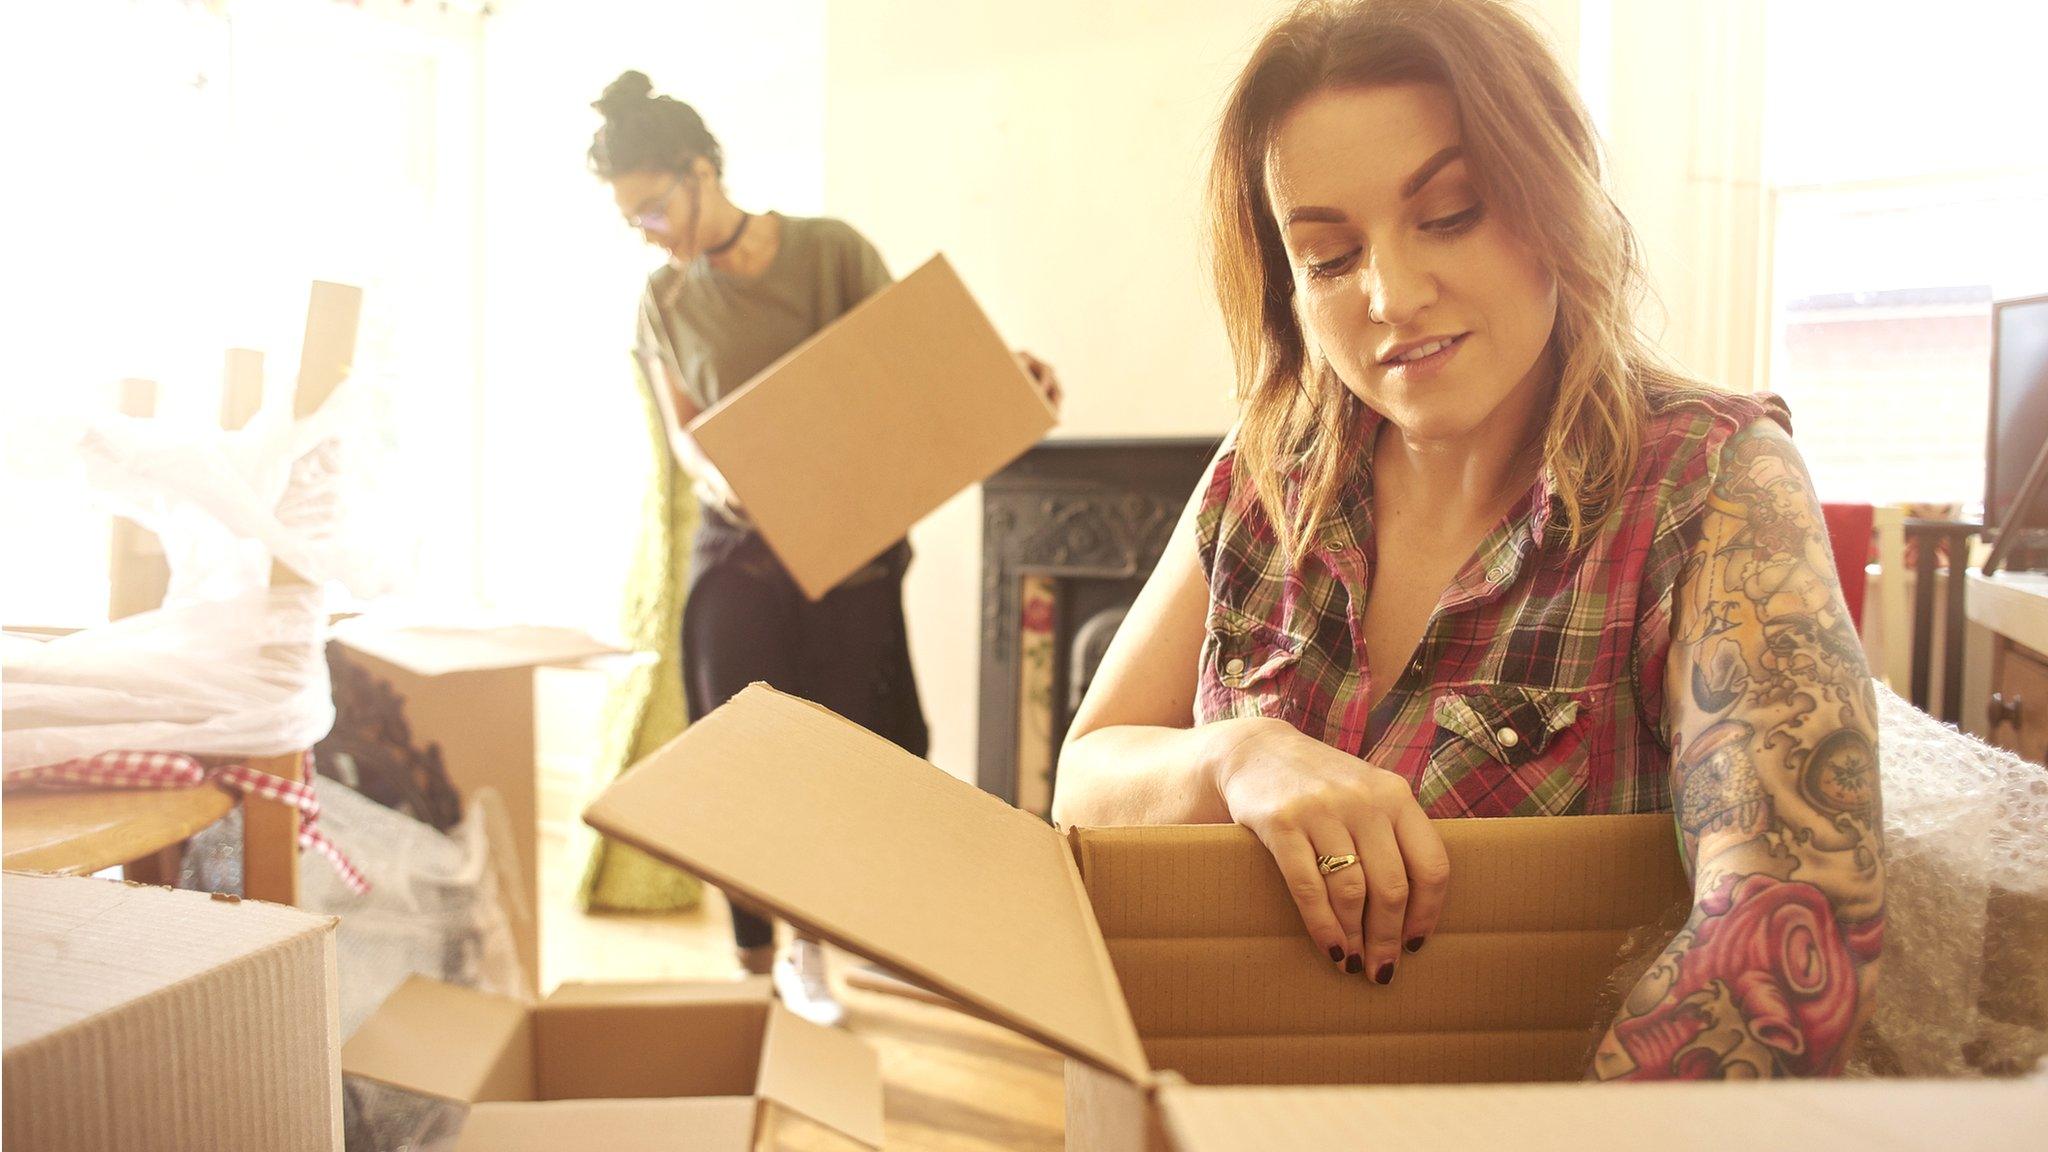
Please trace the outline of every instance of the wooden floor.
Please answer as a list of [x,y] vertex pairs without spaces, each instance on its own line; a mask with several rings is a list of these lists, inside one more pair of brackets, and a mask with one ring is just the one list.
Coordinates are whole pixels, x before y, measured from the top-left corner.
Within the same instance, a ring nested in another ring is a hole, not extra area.
[[[883,993],[844,988],[843,975],[854,963],[846,956],[834,955],[834,975],[849,1011],[847,1027],[876,1045],[884,1072],[887,1148],[907,1152],[1058,1152],[1063,1142],[1063,1060],[1050,1050],[999,1027],[943,1007]],[[712,890],[699,910],[667,915],[585,915],[575,908],[575,886],[584,862],[577,841],[557,835],[542,838],[543,984],[549,987],[564,980],[725,979],[738,977],[724,901]],[[780,1117],[765,1146],[794,1152],[840,1152],[858,1145],[798,1118]]]

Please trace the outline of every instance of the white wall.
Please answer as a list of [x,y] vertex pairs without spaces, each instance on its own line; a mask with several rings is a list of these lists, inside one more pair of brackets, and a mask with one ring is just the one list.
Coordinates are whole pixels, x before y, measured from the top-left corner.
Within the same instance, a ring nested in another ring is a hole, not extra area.
[[[1029,5],[940,4],[924,0],[839,0],[827,10],[826,208],[867,233],[899,276],[939,249],[948,253],[1007,338],[1055,364],[1068,394],[1060,436],[1220,434],[1231,421],[1231,368],[1201,246],[1201,185],[1215,122],[1230,83],[1265,26],[1284,6],[1248,0],[1118,3],[1051,0]],[[970,491],[927,520],[912,536],[919,555],[907,585],[912,645],[933,732],[933,761],[971,779],[975,763],[980,543],[978,494]],[[1573,40],[1577,0],[1553,0],[1538,9]]]
[[608,191],[586,169],[585,152],[599,120],[589,104],[625,68],[648,73],[658,91],[694,104],[726,150],[729,189],[741,206],[816,213],[823,191],[824,0],[761,0],[745,6],[645,0],[502,0],[486,27],[486,167],[481,212],[484,253],[483,555],[485,600],[502,611],[613,628],[651,463],[629,360],[635,303],[659,255],[623,226]]

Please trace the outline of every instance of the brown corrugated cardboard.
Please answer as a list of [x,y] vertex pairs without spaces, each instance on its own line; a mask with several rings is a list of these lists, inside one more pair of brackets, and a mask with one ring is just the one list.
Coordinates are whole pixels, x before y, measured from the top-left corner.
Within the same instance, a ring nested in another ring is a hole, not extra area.
[[1601,1024],[1597,1000],[1629,931],[1657,923],[1689,900],[1668,815],[1439,821],[1454,876],[1439,927],[1386,988],[1336,971],[1308,940],[1269,856],[1247,831],[1233,826],[1055,831],[816,706],[756,685],[625,775],[585,813],[593,827],[696,872],[841,946],[908,975],[1070,1055],[1068,1147],[1123,1150],[1166,1148],[1156,1091],[1165,1082],[1389,1084],[1577,1079]]
[[[523,1131],[532,1147],[617,1151],[685,1114],[703,1119],[681,1144],[671,1129],[667,1148],[749,1149],[761,1101],[791,1110],[874,1148],[882,1139],[880,1068],[873,1050],[853,1036],[808,1024],[775,1004],[765,980],[715,984],[565,985],[548,998],[530,1005],[416,977],[400,987],[342,1048],[343,1071],[423,1095],[480,1106],[470,1115],[486,1132]],[[463,1147],[499,1147],[465,1128]],[[532,1143],[542,1131],[560,1134],[556,1143]],[[745,1128],[732,1124],[744,1108]],[[678,1111],[679,1102],[703,1107]]]
[[572,667],[625,655],[622,650],[571,629],[535,627],[466,628],[387,624],[374,617],[356,617],[336,625],[334,639],[405,701],[405,713],[416,744],[438,744],[452,783],[465,800],[479,787],[493,787],[504,799],[520,867],[519,899],[527,915],[511,917],[529,996],[540,988],[538,814],[535,713],[535,668]]
[[668,747],[626,774],[585,813],[598,830],[666,858],[818,935],[988,1013],[1007,1026],[1136,1080],[1148,1070],[1087,897],[1062,838],[1043,822],[949,776],[825,710],[759,685],[691,727]]
[[104,880],[8,874],[4,878],[4,1078],[5,1146],[48,1152],[90,1149],[339,1150],[342,1134],[333,920],[274,905]]
[[1278,1152],[1355,1147],[1368,1132],[1373,1146],[1406,1149],[1514,1149],[1518,1152],[1599,1152],[1653,1148],[1665,1152],[1725,1152],[1732,1149],[1812,1149],[1853,1147],[1878,1152],[1939,1149],[1943,1152],[2009,1152],[2039,1145],[2048,1128],[2048,1084],[2037,1082],[1810,1081],[1755,1084],[1464,1087],[1454,1086],[1372,1089],[1302,1088],[1212,1088],[1167,1084],[1160,1092],[1168,1129],[1179,1152]]
[[942,255],[861,304],[694,420],[688,429],[799,586],[814,600],[885,550],[920,520],[958,492],[993,473],[1037,442],[1054,424],[1053,413]]
[[1338,970],[1312,946],[1267,850],[1246,830],[1232,825],[1083,830],[1072,836],[1082,876],[1151,1063],[1199,1083],[1414,1083],[1576,1079],[1583,1071],[1598,1011],[1596,1001],[1628,932],[1690,902],[1667,815],[1641,817],[1457,820],[1439,823],[1456,879],[1426,950],[1403,958],[1396,985],[1381,990]]
[[469,1110],[454,1152],[561,1152],[565,1149],[601,1146],[592,1139],[600,1133],[603,1152],[722,1152],[752,1148],[758,1104],[747,1098],[679,1099],[657,1100],[603,1100],[480,1104]]

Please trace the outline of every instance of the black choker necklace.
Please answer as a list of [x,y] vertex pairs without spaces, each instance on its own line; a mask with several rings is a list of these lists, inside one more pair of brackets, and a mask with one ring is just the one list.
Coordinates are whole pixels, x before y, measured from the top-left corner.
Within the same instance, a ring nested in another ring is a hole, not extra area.
[[743,213],[740,221],[730,236],[723,242],[716,246],[705,250],[703,254],[707,257],[716,257],[722,255],[733,248],[740,240],[744,234],[751,219],[751,214]]

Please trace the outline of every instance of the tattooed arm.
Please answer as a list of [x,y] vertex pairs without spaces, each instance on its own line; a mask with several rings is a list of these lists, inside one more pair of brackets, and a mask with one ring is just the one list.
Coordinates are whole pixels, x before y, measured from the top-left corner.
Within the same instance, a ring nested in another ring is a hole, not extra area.
[[1819,1077],[1839,1072],[1872,1005],[1884,925],[1884,881],[1874,693],[1858,636],[1844,606],[1817,500],[1802,462],[1785,432],[1767,421],[1732,436],[1722,449],[1697,548],[1688,559],[1674,595],[1673,643],[1666,674],[1667,727],[1673,734],[1673,800],[1696,900],[1689,921],[1631,993],[1595,1054],[1592,1079]]

